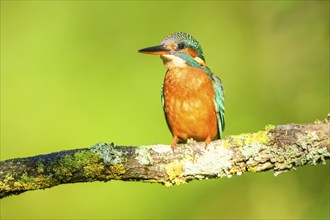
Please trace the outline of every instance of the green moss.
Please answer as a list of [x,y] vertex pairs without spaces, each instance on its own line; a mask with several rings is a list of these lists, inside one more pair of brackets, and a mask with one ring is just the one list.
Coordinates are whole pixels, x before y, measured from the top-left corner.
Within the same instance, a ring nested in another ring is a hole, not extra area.
[[[0,188],[2,193],[11,191],[15,192],[32,190],[54,186],[63,181],[70,181],[71,176],[77,172],[82,172],[86,179],[91,181],[96,179],[100,180],[121,179],[126,172],[124,164],[118,163],[111,165],[104,164],[101,157],[93,151],[83,150],[77,152],[72,155],[66,155],[61,159],[49,165],[47,169],[52,169],[52,172],[47,176],[41,174],[46,172],[45,164],[41,161],[37,162],[35,170],[32,175],[37,175],[37,177],[29,176],[29,173],[23,173],[16,182],[13,177],[7,173],[6,178],[0,181]],[[177,161],[167,166],[167,172],[170,179],[150,181],[148,182],[156,182],[169,183],[166,185],[179,184],[184,183],[185,181],[181,174],[185,164]],[[149,149],[143,149],[143,152],[139,152],[137,156],[149,154]],[[188,155],[184,159],[190,159]],[[114,152],[114,155],[121,156],[115,153]],[[149,159],[146,163],[150,163]],[[148,156],[143,158],[148,159]]]
[[25,172],[24,172],[21,177],[20,180],[20,181],[24,183],[33,182],[33,179],[29,177],[27,173]]
[[54,171],[47,176],[40,174],[45,172],[45,165],[41,162],[36,163],[36,172],[32,172],[32,174],[37,176],[30,176],[30,174],[26,172],[22,174],[19,178],[15,180],[13,176],[8,173],[1,179],[0,184],[0,195],[3,196],[7,192],[18,192],[50,187],[56,185],[62,181],[69,181],[70,177],[76,172],[83,172],[83,174],[87,180],[94,180],[96,179],[101,180],[120,179],[126,172],[125,168],[123,164],[110,165],[110,166],[105,165],[99,155],[91,151],[79,151],[72,155],[66,155],[60,160],[50,165]]
[[117,163],[113,165],[107,166],[103,163],[105,163],[100,156],[100,154],[93,151],[80,151],[72,155],[67,155],[55,165],[54,165],[53,169],[57,179],[65,181],[70,179],[74,172],[83,172],[83,174],[87,180],[102,179],[106,180],[113,179],[120,179],[122,175],[126,173],[123,163]]
[[78,152],[77,152],[73,155],[67,155],[55,165],[53,169],[54,169],[55,174],[60,180],[66,179],[72,176],[73,175],[72,173],[83,167],[88,166],[86,165],[95,163],[101,159],[98,155],[91,151],[80,151]]
[[60,161],[61,165],[66,167],[70,169],[77,169],[90,163],[91,163],[95,162],[99,160],[99,158],[94,152],[88,151],[82,151],[80,152],[76,152],[73,156],[67,155]]
[[40,174],[44,172],[44,168],[45,168],[43,163],[39,161],[37,163],[37,172]]

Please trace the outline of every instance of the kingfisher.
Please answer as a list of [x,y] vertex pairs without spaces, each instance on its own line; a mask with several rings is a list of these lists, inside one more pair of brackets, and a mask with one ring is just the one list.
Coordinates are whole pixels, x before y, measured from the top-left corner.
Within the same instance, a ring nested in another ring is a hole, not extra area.
[[160,55],[167,70],[161,92],[161,101],[167,124],[172,134],[173,138],[170,148],[174,149],[178,143],[184,143],[191,139],[198,141],[204,141],[207,146],[212,141],[221,138],[225,125],[224,91],[221,80],[210,70],[206,64],[202,49],[199,43],[192,35],[182,32],[178,32],[167,36],[162,40],[160,45],[145,48],[137,51],[141,53],[156,55]]

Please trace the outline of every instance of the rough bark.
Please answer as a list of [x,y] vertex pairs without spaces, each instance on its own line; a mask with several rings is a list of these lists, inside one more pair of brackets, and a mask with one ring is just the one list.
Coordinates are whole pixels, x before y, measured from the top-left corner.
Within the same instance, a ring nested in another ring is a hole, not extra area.
[[60,184],[81,182],[104,181],[115,180],[157,182],[168,186],[181,184],[193,180],[199,179],[216,178],[226,176],[239,175],[245,172],[258,172],[272,170],[276,174],[309,164],[325,163],[330,157],[329,125],[330,113],[326,119],[309,124],[291,124],[274,126],[268,125],[264,130],[253,133],[229,136],[222,140],[212,142],[207,146],[203,143],[197,143],[193,141],[178,146],[173,152],[169,145],[137,146],[118,146],[111,144],[100,143],[88,148],[78,149],[58,152],[24,158],[11,159],[0,162],[0,198],[32,190],[49,188]]

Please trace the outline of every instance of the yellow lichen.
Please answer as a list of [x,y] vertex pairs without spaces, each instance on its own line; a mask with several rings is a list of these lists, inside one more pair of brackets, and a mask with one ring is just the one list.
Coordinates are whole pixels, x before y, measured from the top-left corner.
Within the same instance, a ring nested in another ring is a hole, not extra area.
[[114,165],[109,167],[109,169],[104,172],[107,174],[106,178],[109,179],[120,179],[121,176],[126,173],[126,171],[124,167],[124,165],[119,163],[119,164]]
[[266,125],[264,129],[265,131],[269,131],[275,129],[276,126],[271,124],[267,124],[269,125]]
[[15,179],[13,177],[12,175],[8,175],[5,179],[4,182],[7,182]]
[[270,140],[267,134],[268,134],[268,131],[263,130],[265,131],[261,131],[254,133],[250,133],[237,135],[233,135],[231,138],[231,143],[236,146],[238,147],[242,147],[248,145],[250,145],[254,143],[264,144],[268,144]]
[[13,186],[14,188],[18,188],[22,187],[22,184],[18,182],[14,182]]
[[49,187],[52,185],[52,181],[50,177],[45,176],[31,177],[25,172],[26,173],[23,173],[20,179],[14,182],[10,183],[7,181],[2,182],[2,184],[0,184],[0,188],[1,190],[10,191],[22,191],[33,190],[41,188]]
[[257,166],[247,165],[247,171],[255,173],[258,172],[258,167]]
[[185,154],[184,156],[184,160],[187,161],[193,161],[194,158],[190,155],[189,154]]
[[268,132],[266,131],[261,131],[257,132],[250,136],[250,140],[249,138],[250,143],[247,144],[249,144],[253,143],[268,144],[270,140],[268,134]]
[[221,143],[221,146],[225,148],[230,149],[232,147],[229,140],[227,139],[223,139]]
[[165,182],[165,186],[168,186],[174,185],[172,184],[179,185],[187,182],[184,180],[186,179],[182,178],[184,170],[185,170],[185,162],[176,160],[166,165],[165,169],[170,181],[169,182]]
[[7,179],[2,182],[0,180],[0,196],[4,196],[6,191],[7,192],[15,192],[33,190],[42,188],[51,187],[53,184],[52,180],[53,181],[51,177],[45,176],[42,175],[37,177],[29,176],[30,175],[26,172],[22,174],[20,178],[15,181],[12,177],[7,178]]
[[94,178],[101,174],[104,168],[104,165],[97,163],[93,164],[91,164],[84,167],[84,173],[86,177],[90,178]]
[[243,170],[237,167],[233,167],[229,170],[229,174],[236,174],[244,172],[243,171]]

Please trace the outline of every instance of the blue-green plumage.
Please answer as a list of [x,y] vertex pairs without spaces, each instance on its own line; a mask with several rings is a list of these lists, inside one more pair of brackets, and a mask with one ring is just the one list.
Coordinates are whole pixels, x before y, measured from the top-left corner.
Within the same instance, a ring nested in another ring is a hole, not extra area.
[[225,114],[224,99],[224,90],[222,84],[222,82],[219,77],[218,77],[213,73],[212,73],[208,67],[202,67],[202,69],[208,69],[204,72],[207,72],[209,75],[209,77],[212,81],[213,88],[215,95],[214,101],[216,109],[217,114],[218,124],[219,133],[220,139],[222,136],[222,131],[224,130],[225,126],[225,117],[224,112]]

